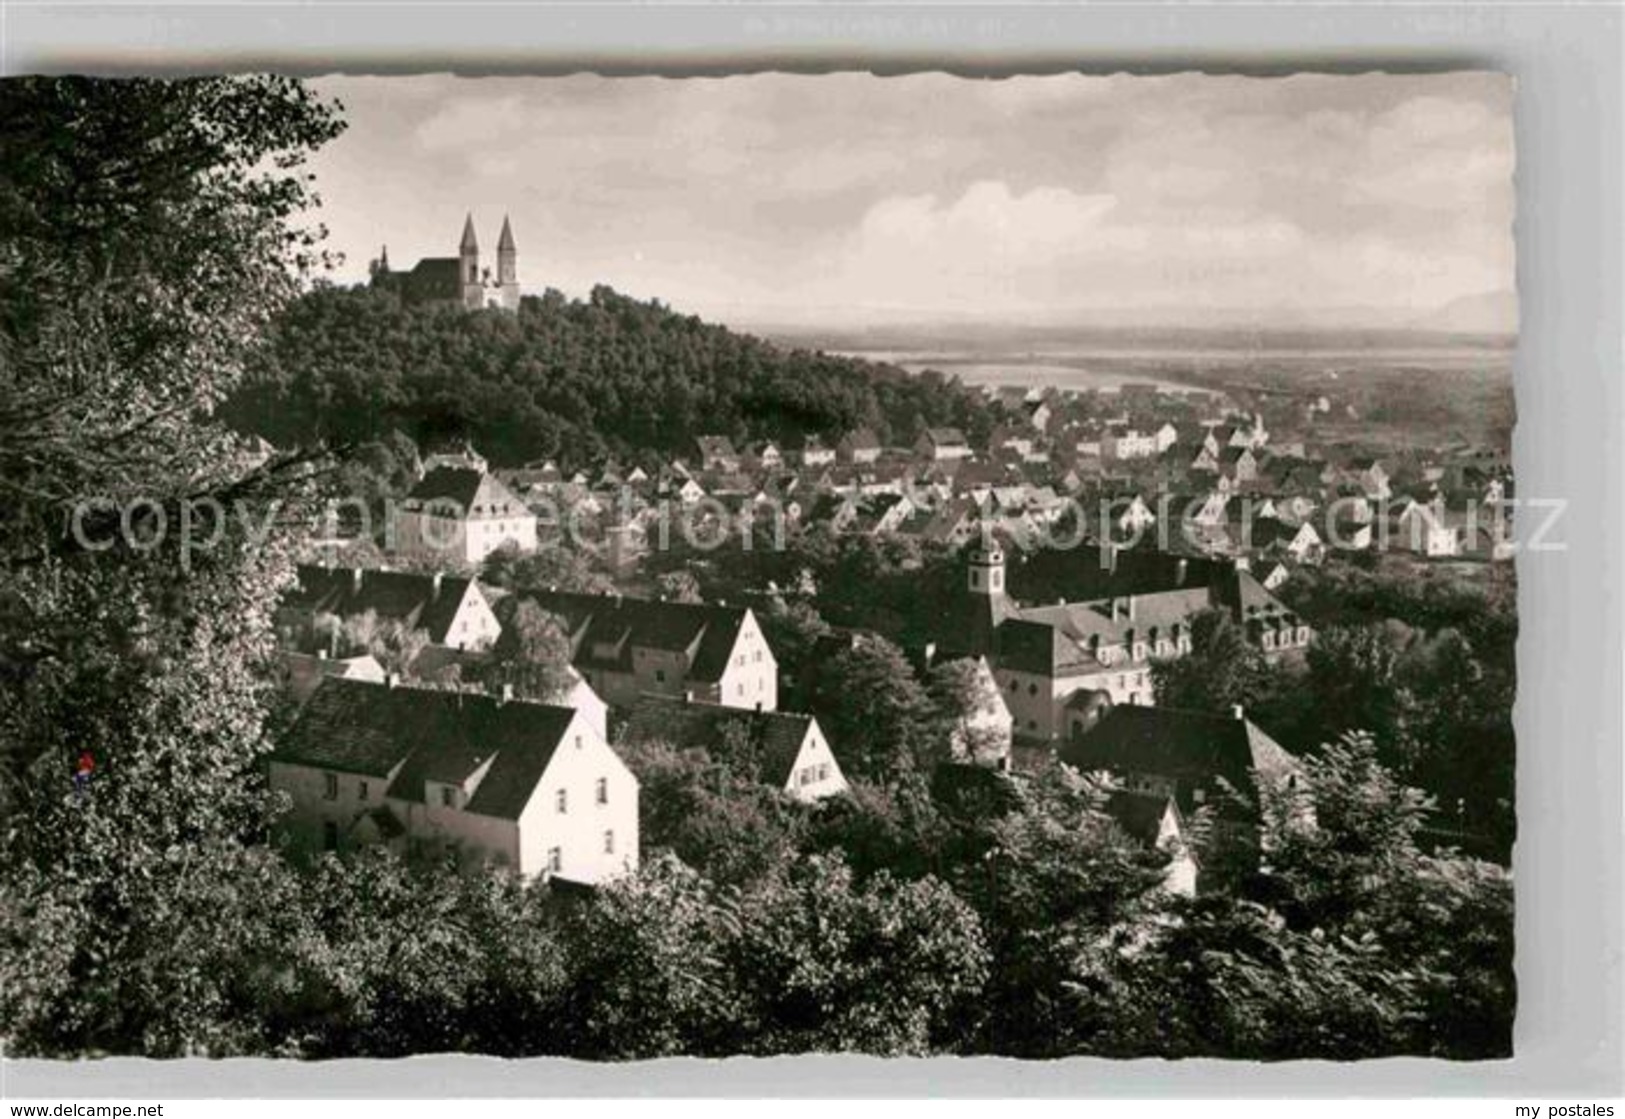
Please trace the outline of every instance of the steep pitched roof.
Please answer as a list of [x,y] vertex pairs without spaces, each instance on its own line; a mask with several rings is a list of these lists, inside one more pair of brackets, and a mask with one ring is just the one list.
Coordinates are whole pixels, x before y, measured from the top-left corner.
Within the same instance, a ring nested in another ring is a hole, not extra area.
[[758,754],[758,779],[781,789],[788,784],[798,755],[815,720],[809,715],[775,711],[755,711],[648,695],[637,704],[623,733],[623,741],[634,744],[662,741],[682,750],[713,749],[727,741],[729,734],[742,735]]
[[485,695],[385,685],[329,678],[316,690],[273,759],[320,767],[391,779],[386,797],[421,803],[426,781],[463,784],[485,763],[490,766],[463,810],[512,820],[523,810],[576,713],[572,709],[528,702],[508,701]]
[[600,668],[620,672],[631,672],[634,646],[687,654],[690,679],[701,682],[717,682],[725,670],[748,612],[747,608],[698,603],[655,601],[612,595],[596,595],[521,588],[508,597],[508,609],[527,599],[562,619],[571,637],[573,663],[578,667]]
[[429,471],[414,487],[407,496],[407,503],[426,506],[433,502],[449,511],[453,505],[464,516],[510,516],[527,513],[527,507],[497,476],[471,468],[442,466]]
[[389,619],[426,632],[431,643],[445,643],[472,581],[460,576],[300,565],[297,570],[298,584],[282,600],[283,607],[350,618],[371,612],[381,619]]
[[966,441],[964,434],[960,429],[952,427],[927,428],[926,436],[931,443],[940,446],[960,446],[965,445]]
[[471,213],[465,217],[465,225],[460,242],[460,248],[464,251],[478,251],[478,245]]
[[1061,745],[1060,760],[1083,771],[1104,770],[1153,774],[1179,782],[1182,799],[1196,786],[1206,786],[1220,777],[1248,798],[1256,792],[1255,772],[1271,779],[1284,779],[1301,771],[1295,758],[1248,719],[1152,706],[1116,705],[1080,738]]
[[516,248],[509,217],[505,214],[498,244],[498,252],[513,252]]
[[1178,810],[1172,799],[1165,795],[1119,789],[1113,791],[1107,798],[1104,809],[1127,834],[1146,847],[1155,847],[1160,836],[1163,819],[1171,809],[1177,814]]

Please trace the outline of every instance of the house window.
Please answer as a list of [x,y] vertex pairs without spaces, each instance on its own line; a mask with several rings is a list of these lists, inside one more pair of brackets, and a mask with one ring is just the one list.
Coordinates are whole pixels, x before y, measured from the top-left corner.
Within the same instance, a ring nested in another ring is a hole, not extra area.
[[547,857],[547,870],[552,873],[557,873],[561,871],[562,867],[562,852],[560,847],[553,847],[548,850]]
[[324,776],[324,799],[331,800],[337,799],[338,795],[338,779],[336,774],[326,773]]
[[565,814],[568,810],[567,790],[561,788],[557,790],[555,796],[556,812],[560,814]]
[[1309,627],[1299,627],[1297,633],[1299,644],[1307,644],[1309,637]]
[[608,829],[604,831],[603,848],[605,854],[613,854],[615,850],[614,834],[613,829]]
[[655,673],[655,678],[657,683],[664,683],[666,679],[666,672],[662,669],[657,669]]
[[328,851],[337,851],[339,842],[338,825],[331,820],[323,823],[323,839],[324,849]]
[[583,746],[583,738],[580,734],[574,735],[574,745],[577,750],[581,749]]
[[445,807],[455,807],[455,790],[450,786],[442,786],[441,791],[441,804]]
[[358,782],[357,790],[358,800],[364,802],[368,800],[369,794],[368,782],[364,780]]
[[607,778],[599,777],[596,782],[596,791],[595,795],[596,803],[603,805],[608,803],[608,787]]
[[1028,686],[1028,692],[1029,696],[1036,696],[1038,690],[1035,683],[1030,683]]

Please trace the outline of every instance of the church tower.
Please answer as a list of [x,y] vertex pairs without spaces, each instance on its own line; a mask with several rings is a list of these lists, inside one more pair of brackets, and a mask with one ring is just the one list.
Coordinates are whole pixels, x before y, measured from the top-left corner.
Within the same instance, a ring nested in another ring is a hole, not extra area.
[[508,310],[518,310],[520,293],[517,275],[517,251],[509,219],[505,214],[497,249],[498,261],[498,292],[497,301],[502,308]]
[[968,653],[992,655],[996,652],[998,627],[1015,612],[1006,594],[1005,554],[993,534],[984,523],[981,527],[980,539],[968,552],[966,565],[969,595],[961,608],[962,630],[958,636]]
[[466,218],[459,251],[459,283],[464,307],[471,310],[483,307],[485,302],[483,283],[479,268],[479,250],[471,213]]
[[969,590],[973,594],[1003,600],[1005,592],[1005,556],[993,534],[984,529],[981,540],[969,553],[968,562]]

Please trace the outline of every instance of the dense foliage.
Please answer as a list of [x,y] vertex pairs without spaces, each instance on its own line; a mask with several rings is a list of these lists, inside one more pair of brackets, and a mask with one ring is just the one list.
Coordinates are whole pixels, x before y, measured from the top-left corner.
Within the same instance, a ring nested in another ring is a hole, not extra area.
[[282,445],[368,442],[398,428],[422,442],[450,436],[470,437],[493,462],[515,465],[550,457],[575,466],[611,452],[635,461],[655,452],[688,453],[695,434],[724,434],[742,443],[770,438],[795,444],[808,432],[832,442],[851,429],[868,426],[884,440],[911,442],[926,425],[958,425],[983,436],[993,422],[981,396],[937,375],[917,376],[859,360],[780,347],[599,286],[584,303],[568,301],[556,292],[524,299],[517,314],[405,306],[389,291],[320,287],[303,296],[278,319],[253,374],[223,413],[238,426]]
[[[836,547],[776,580],[794,591],[766,619],[806,655],[809,691],[857,746],[852,794],[805,806],[764,787],[741,742],[695,756],[652,747],[628,755],[643,780],[644,859],[640,872],[587,894],[373,852],[296,864],[265,839],[276,804],[259,775],[274,734],[271,612],[307,518],[273,514],[307,491],[246,452],[216,418],[316,244],[296,220],[310,198],[299,160],[339,128],[333,112],[293,81],[262,78],[174,83],[12,82],[0,88],[0,207],[8,233],[0,259],[0,475],[9,495],[0,529],[0,791],[0,1039],[9,1054],[388,1056],[450,1050],[604,1058],[817,1051],[1342,1057],[1394,1053],[1479,1057],[1509,1052],[1512,1014],[1511,886],[1503,870],[1421,844],[1427,802],[1383,763],[1387,744],[1352,735],[1309,756],[1303,788],[1260,806],[1271,859],[1236,895],[1182,901],[1161,891],[1162,856],[1131,841],[1106,814],[1098,780],[1055,768],[1016,782],[971,767],[931,767],[955,706],[946,680],[926,689],[894,647],[874,640],[818,663],[825,619],[797,595],[820,578],[835,617],[858,613],[863,581],[902,585],[916,557]],[[605,293],[585,305],[529,302],[519,316],[404,313],[372,293],[318,291],[283,321],[249,395],[268,416],[290,409],[300,430],[275,434],[378,442],[367,472],[388,477],[411,457],[389,430],[458,420],[489,448],[521,458],[547,453],[567,431],[665,446],[698,423],[779,431],[958,418],[955,392],[869,376],[863,367],[777,351]],[[1434,699],[1405,725],[1449,728],[1471,690],[1476,630],[1429,636]],[[556,688],[557,626],[544,616],[525,618],[497,659],[508,681],[538,693]],[[63,531],[66,512],[94,495],[149,499],[135,535],[89,550]],[[156,519],[206,494],[237,513],[207,550],[156,537]],[[329,637],[405,658],[407,638],[361,628]],[[77,792],[74,759],[89,753],[94,778]],[[902,625],[928,602],[903,596]]]

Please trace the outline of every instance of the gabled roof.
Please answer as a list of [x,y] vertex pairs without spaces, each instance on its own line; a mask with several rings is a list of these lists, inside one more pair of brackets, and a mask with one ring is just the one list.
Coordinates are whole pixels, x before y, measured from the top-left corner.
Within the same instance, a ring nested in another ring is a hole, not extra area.
[[779,789],[790,782],[796,760],[816,720],[810,715],[776,711],[757,711],[648,695],[634,707],[622,739],[629,744],[665,742],[680,750],[705,749],[714,751],[732,735],[741,735],[758,754],[758,779]]
[[741,607],[647,600],[614,595],[596,595],[525,588],[513,592],[505,602],[505,609],[514,609],[520,601],[528,600],[561,618],[571,638],[573,664],[582,667],[631,672],[634,647],[684,653],[689,659],[688,679],[708,683],[721,680],[749,609]]
[[1154,848],[1159,840],[1163,821],[1171,810],[1178,818],[1178,809],[1172,798],[1165,795],[1118,789],[1109,795],[1104,806],[1105,812],[1131,837],[1144,846]]
[[928,428],[925,433],[926,438],[932,443],[939,446],[962,446],[966,444],[965,436],[960,429],[952,427],[939,427],[937,428]]
[[300,565],[297,570],[298,584],[283,597],[282,607],[349,618],[373,612],[381,619],[394,620],[410,628],[425,630],[431,643],[445,643],[457,613],[468,592],[471,580],[460,576]]
[[489,767],[463,810],[506,819],[516,818],[528,802],[576,714],[570,708],[520,701],[506,701],[487,695],[328,679],[315,692],[272,759],[383,778],[392,775],[386,797],[421,803],[427,781],[462,785],[487,763]]
[[436,511],[450,512],[453,505],[463,517],[491,515],[506,516],[523,514],[528,511],[523,501],[494,475],[470,468],[442,466],[429,471],[407,495],[407,503],[425,506],[436,502]]
[[1214,715],[1165,707],[1131,705],[1114,705],[1079,739],[1062,744],[1059,759],[1083,772],[1102,770],[1151,774],[1178,782],[1182,800],[1188,808],[1188,791],[1221,778],[1249,799],[1256,793],[1255,772],[1273,781],[1301,773],[1297,760],[1251,721],[1231,715]]

